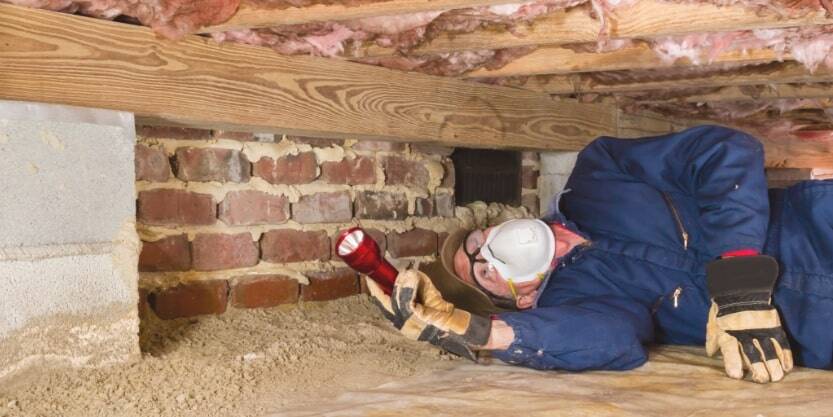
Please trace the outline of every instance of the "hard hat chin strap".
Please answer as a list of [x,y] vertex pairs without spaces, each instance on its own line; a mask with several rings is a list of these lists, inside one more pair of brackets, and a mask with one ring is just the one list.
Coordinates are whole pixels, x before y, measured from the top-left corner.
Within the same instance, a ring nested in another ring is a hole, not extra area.
[[509,288],[513,298],[513,300],[517,302],[518,294],[517,296],[517,291],[513,281],[510,277],[507,281]]
[[[506,280],[514,301],[517,302],[518,297],[517,290],[514,283],[513,279],[509,278],[506,279]],[[543,282],[545,279],[545,274],[538,274],[536,278],[537,279]]]

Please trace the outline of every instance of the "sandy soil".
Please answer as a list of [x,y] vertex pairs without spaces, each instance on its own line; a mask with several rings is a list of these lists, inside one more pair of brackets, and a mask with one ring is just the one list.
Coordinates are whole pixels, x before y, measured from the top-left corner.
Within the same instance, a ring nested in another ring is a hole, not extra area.
[[358,296],[327,303],[314,303],[260,310],[232,310],[223,315],[170,321],[148,320],[143,325],[141,337],[143,356],[138,363],[101,369],[61,370],[29,372],[0,387],[0,417],[72,417],[195,416],[203,417],[236,416],[262,416],[289,406],[297,407],[330,398],[347,390],[363,389],[449,367],[458,361],[423,343],[412,342],[400,336],[379,313],[366,296]]

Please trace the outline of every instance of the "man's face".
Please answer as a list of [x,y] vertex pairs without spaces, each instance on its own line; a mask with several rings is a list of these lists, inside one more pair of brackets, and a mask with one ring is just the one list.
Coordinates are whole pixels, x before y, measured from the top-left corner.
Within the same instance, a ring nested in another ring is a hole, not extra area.
[[[497,269],[488,264],[480,253],[480,249],[493,228],[482,230],[475,230],[468,234],[462,245],[456,251],[453,259],[455,272],[464,281],[484,289],[492,295],[501,298],[510,300],[515,299],[516,306],[521,309],[532,307],[537,291],[541,284],[539,280],[511,284],[500,273]],[[512,286],[514,286],[515,293],[513,296]]]

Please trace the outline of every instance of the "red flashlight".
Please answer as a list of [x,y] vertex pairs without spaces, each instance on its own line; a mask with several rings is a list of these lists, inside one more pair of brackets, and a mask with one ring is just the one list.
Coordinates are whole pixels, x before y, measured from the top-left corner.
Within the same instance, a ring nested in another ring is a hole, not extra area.
[[372,278],[382,289],[387,295],[391,294],[398,272],[391,264],[384,259],[377,244],[368,234],[358,227],[354,227],[340,233],[336,241],[336,251],[339,257],[343,259],[345,263],[353,269]]

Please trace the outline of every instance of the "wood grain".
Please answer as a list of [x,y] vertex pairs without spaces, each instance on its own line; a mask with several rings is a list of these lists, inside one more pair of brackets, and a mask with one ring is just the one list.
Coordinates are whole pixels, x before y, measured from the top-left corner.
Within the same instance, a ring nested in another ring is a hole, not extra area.
[[829,85],[811,84],[798,85],[782,84],[768,84],[755,89],[746,88],[739,86],[732,86],[724,87],[717,91],[699,94],[683,94],[668,100],[640,100],[640,103],[656,103],[672,101],[680,101],[690,103],[751,101],[758,102],[785,99],[806,99],[829,98],[833,97],[833,89]]
[[[664,62],[647,44],[639,44],[609,52],[578,52],[564,47],[541,47],[529,54],[515,60],[500,68],[491,70],[484,68],[472,71],[464,75],[465,78],[487,78],[550,74],[561,74],[587,72],[653,69],[672,66]],[[711,60],[711,64],[722,64],[733,63],[754,64],[771,62],[782,59],[775,51],[768,49],[742,51],[732,51],[723,53]],[[674,61],[673,66],[693,66],[691,62],[686,58]]]
[[636,82],[604,82],[590,74],[550,75],[541,75],[508,82],[507,85],[530,90],[555,94],[597,93],[602,94],[613,93],[642,92],[652,90],[685,89],[703,87],[743,86],[768,84],[801,83],[814,83],[833,82],[833,71],[822,68],[811,74],[803,65],[793,62],[786,62],[773,68],[768,67],[762,68],[748,67],[743,70],[725,74],[714,74],[707,76],[689,76],[671,79],[667,77],[660,80],[647,80]]
[[[655,0],[640,0],[631,7],[619,9],[610,27],[610,38],[640,38],[645,39],[682,34],[775,28],[828,24],[833,24],[833,19],[826,17],[823,12],[808,15],[801,18],[783,18],[774,14],[760,14],[753,10],[739,5],[720,7],[705,3],[680,4]],[[521,25],[511,32],[482,29],[466,34],[445,33],[418,49],[412,53],[422,54],[481,49],[493,49],[537,45],[561,45],[575,43],[596,42],[602,28],[600,21],[590,17],[586,8],[573,8],[566,11],[555,12],[537,19],[530,25]],[[393,50],[376,46],[369,46],[361,53],[365,56],[378,56],[394,54]]]
[[507,0],[388,0],[363,4],[359,6],[346,6],[339,4],[319,4],[301,8],[293,7],[284,9],[266,8],[250,2],[243,1],[239,9],[232,18],[222,24],[201,29],[200,33],[208,33],[249,28],[258,28],[330,21],[344,21],[372,17],[389,16],[430,11],[436,11],[511,3]]
[[767,167],[780,168],[833,168],[833,141],[815,141],[795,139],[772,139],[762,138],[765,149],[765,163]]
[[0,4],[0,98],[55,103],[129,111],[144,121],[215,129],[272,132],[314,136],[441,143],[464,147],[577,150],[597,136],[616,134],[616,110],[610,106],[553,102],[547,95],[517,89],[466,82],[460,80],[399,72],[360,64],[320,58],[281,56],[268,49],[243,45],[218,45],[196,35],[176,43],[157,39],[148,28]]

